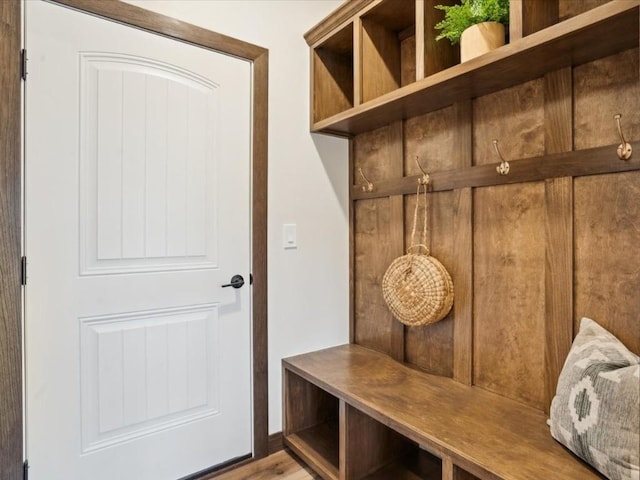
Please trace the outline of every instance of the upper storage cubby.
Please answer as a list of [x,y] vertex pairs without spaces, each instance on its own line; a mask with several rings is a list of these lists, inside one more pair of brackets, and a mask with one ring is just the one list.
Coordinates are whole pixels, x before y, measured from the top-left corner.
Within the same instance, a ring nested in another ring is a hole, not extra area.
[[349,23],[312,50],[313,65],[312,70],[313,121],[314,123],[346,110],[354,106],[354,96],[353,24]]
[[362,102],[366,102],[410,83],[416,82],[416,65],[415,2],[408,0],[383,0],[365,13],[361,18],[361,47],[362,57],[361,68]]
[[446,39],[436,43],[434,26],[442,17],[442,12],[433,7],[439,4],[453,4],[458,0],[350,0],[305,35],[312,51],[312,92],[313,100],[311,131],[350,136],[374,129],[393,122],[434,111],[462,101],[491,93],[529,81],[561,68],[576,66],[639,46],[640,0],[593,0],[576,9],[570,0],[510,0],[509,44],[460,64],[458,46],[452,47]]

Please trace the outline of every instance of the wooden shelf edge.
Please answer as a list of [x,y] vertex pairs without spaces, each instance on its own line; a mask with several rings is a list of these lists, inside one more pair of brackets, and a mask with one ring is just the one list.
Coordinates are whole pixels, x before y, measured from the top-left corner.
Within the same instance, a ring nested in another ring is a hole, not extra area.
[[295,434],[291,434],[284,437],[284,444],[292,450],[297,455],[317,472],[321,474],[326,480],[339,480],[339,471],[337,467],[333,465],[320,455],[307,443]]
[[[430,192],[436,192],[471,187],[470,188],[530,182],[562,177],[575,177],[640,170],[640,155],[627,161],[620,160],[615,154],[618,143],[607,146],[515,160],[509,161],[511,168],[509,175],[501,176],[495,170],[497,163],[436,172],[430,172]],[[376,182],[373,178],[374,192],[362,192],[362,185],[351,185],[351,198],[357,200],[386,197],[393,195],[415,194],[417,181],[421,176],[413,175]],[[640,152],[640,141],[630,142],[635,152]]]
[[[340,113],[314,123],[310,132],[344,136],[350,136],[377,128],[395,121],[441,109],[458,101],[488,94],[540,77],[549,72],[573,65],[579,65],[638,46],[640,33],[639,22],[640,0],[613,0],[608,3],[524,37],[484,55],[452,67]],[[591,37],[607,38],[595,47],[585,49],[579,48]]]

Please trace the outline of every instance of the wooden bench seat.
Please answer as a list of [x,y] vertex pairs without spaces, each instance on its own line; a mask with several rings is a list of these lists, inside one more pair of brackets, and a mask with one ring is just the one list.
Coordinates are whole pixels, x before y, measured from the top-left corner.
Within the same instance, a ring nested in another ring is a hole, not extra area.
[[[376,462],[365,458],[374,449],[378,458],[385,458],[383,447],[373,444],[368,433],[382,429],[391,433],[382,437],[387,444],[394,444],[393,435],[399,434],[432,454],[440,463],[441,478],[449,480],[466,478],[525,480],[551,479],[556,480],[587,480],[604,478],[554,440],[550,434],[545,413],[476,387],[466,386],[447,378],[426,374],[403,365],[383,354],[355,345],[344,345],[283,360],[285,399],[285,443],[300,455],[325,478],[363,478],[364,472]],[[440,473],[423,476],[407,473],[406,477],[396,473],[388,479],[413,478],[439,478]],[[350,431],[352,423],[344,416],[361,415],[353,425],[365,424],[361,431]],[[349,466],[354,462],[370,465],[353,469]],[[323,410],[336,414],[319,414]],[[386,478],[380,475],[365,478]],[[372,419],[368,425],[366,417]]]

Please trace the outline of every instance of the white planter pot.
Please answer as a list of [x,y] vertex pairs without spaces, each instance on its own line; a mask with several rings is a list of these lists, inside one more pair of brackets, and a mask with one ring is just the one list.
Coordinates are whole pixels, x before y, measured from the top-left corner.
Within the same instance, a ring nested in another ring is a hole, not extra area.
[[461,62],[465,61],[488,52],[505,44],[505,28],[503,24],[496,22],[485,22],[471,26],[464,30],[461,36],[460,42],[461,50]]

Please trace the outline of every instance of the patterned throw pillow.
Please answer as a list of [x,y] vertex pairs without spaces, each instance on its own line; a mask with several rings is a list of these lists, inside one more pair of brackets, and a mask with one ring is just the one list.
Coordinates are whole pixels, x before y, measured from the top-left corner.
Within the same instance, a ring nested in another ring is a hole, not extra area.
[[640,357],[632,353],[612,334],[588,318],[582,318],[580,330],[574,341],[559,378],[556,394],[551,404],[550,423],[552,436],[611,480],[640,480]]

